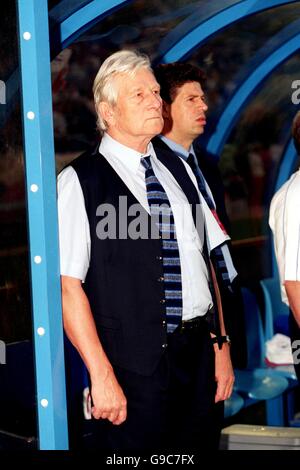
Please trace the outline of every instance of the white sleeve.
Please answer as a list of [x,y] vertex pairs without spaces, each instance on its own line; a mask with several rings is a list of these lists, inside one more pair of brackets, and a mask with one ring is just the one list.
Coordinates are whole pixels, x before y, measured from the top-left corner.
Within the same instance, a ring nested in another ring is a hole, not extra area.
[[60,257],[60,269],[61,275],[65,275],[80,279],[84,282],[89,267],[90,257],[90,235],[89,222],[87,217],[82,189],[75,170],[71,167],[68,167],[60,173],[58,177],[58,215],[59,235]]
[[229,235],[221,229],[219,224],[214,216],[211,211],[201,193],[198,191],[204,213],[206,230],[208,248],[211,251],[222,244],[230,239]]
[[227,244],[225,244],[221,246],[221,250],[223,254],[230,281],[231,283],[237,275],[237,272],[234,266],[232,258]]
[[284,278],[285,280],[298,281],[300,280],[300,192],[297,179],[288,190],[285,206],[285,269]]

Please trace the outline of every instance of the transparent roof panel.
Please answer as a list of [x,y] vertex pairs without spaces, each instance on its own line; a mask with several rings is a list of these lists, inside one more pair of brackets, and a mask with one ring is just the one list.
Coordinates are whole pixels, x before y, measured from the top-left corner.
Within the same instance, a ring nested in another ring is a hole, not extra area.
[[239,118],[238,123],[232,131],[223,150],[220,160],[220,166],[227,195],[227,208],[232,220],[233,234],[233,240],[255,236],[268,236],[268,214],[270,202],[273,193],[279,167],[286,145],[291,137],[290,131],[293,118],[299,108],[296,103],[299,98],[300,93],[292,88],[292,83],[299,78],[300,53],[297,53],[279,67],[264,83],[261,89],[252,99]]
[[[272,73],[261,85],[256,91],[243,111],[238,117],[238,122],[231,132],[223,149],[219,164],[226,192],[226,207],[231,222],[234,259],[242,280],[246,282],[250,280],[271,276],[270,253],[270,232],[268,224],[269,208],[282,158],[287,144],[292,136],[290,130],[293,117],[299,109],[299,100],[300,96],[299,87],[291,88],[299,78],[300,53],[296,53],[277,68]],[[221,93],[216,86],[215,95],[218,99]]]
[[[169,11],[171,14],[176,16],[178,10],[183,8],[191,13],[191,18],[195,19],[195,12],[197,17],[205,18],[213,15],[222,9],[235,4],[241,0],[214,0],[214,2],[207,0],[182,0],[164,1],[160,0],[149,2],[144,2],[140,0],[131,0],[133,1],[121,2],[125,4],[120,6],[121,11],[127,7],[140,10],[152,9],[152,12],[164,15]],[[48,8],[50,17],[57,20],[66,18],[75,11],[92,2],[89,0],[48,0]],[[126,11],[124,11],[125,17],[126,15]],[[158,17],[156,21],[160,21]],[[189,8],[193,5],[192,9]]]
[[107,55],[120,48],[136,48],[149,54],[151,59],[155,58],[160,42],[173,28],[194,12],[196,7],[199,8],[203,5],[203,14],[205,14],[205,7],[206,1],[161,0],[150,2],[146,0],[138,0],[127,4],[120,9],[114,12],[97,24],[91,29],[80,37],[78,41],[88,41],[102,47]]
[[282,150],[273,157],[272,163],[278,166],[284,147],[291,136],[290,129],[293,117],[299,109],[299,100],[300,94],[297,88],[293,88],[299,79],[300,53],[297,53],[275,70],[269,78],[264,83],[260,89],[250,102],[239,118],[237,126],[233,129],[227,142],[228,145],[234,145],[238,148],[241,145],[251,145],[260,142],[265,148],[275,144]]
[[[203,12],[203,17],[209,15],[213,9],[222,8],[225,2],[214,2],[214,8],[208,1],[159,0],[153,1],[137,0],[128,3],[105,18],[81,36],[52,62],[55,119],[66,121],[66,114],[71,124],[65,137],[70,136],[70,145],[80,149],[97,138],[94,122],[94,115],[92,93],[92,82],[101,63],[109,54],[121,48],[132,48],[141,50],[149,54],[155,60],[159,44],[175,27],[190,18],[196,8]],[[300,5],[295,4],[276,8],[248,17],[229,27],[212,38],[191,55],[188,60],[204,66],[208,78],[206,87],[209,107],[207,124],[203,142],[208,138],[221,111],[240,80],[247,76],[250,61],[285,28],[299,16]],[[69,96],[68,112],[62,117],[60,100],[68,100]],[[50,5],[65,3],[74,8],[75,4],[87,2],[71,1],[50,2]],[[81,101],[84,105],[84,113],[81,112],[79,96],[85,97]],[[58,123],[56,136],[65,127]],[[67,141],[64,136],[59,135],[64,142]],[[81,126],[81,120],[87,124]],[[74,133],[79,137],[74,139]]]
[[247,69],[247,65],[252,58],[260,51],[262,51],[266,44],[270,45],[270,41],[283,29],[300,17],[300,4],[292,4],[271,9],[246,18],[227,28],[210,39],[203,45],[194,51],[186,60],[196,64],[204,68],[207,76],[207,90],[209,108],[208,117],[213,114],[217,114],[218,110],[223,107],[227,99],[236,88],[240,80],[244,78],[242,71]]

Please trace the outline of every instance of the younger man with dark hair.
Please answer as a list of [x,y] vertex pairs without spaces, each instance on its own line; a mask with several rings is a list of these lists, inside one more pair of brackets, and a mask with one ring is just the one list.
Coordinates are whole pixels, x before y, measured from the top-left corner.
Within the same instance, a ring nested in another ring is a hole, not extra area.
[[[154,138],[153,143],[156,151],[163,151],[185,160],[190,166],[195,176],[196,184],[219,225],[225,233],[229,230],[229,222],[225,207],[223,182],[214,157],[193,143],[203,133],[206,122],[206,113],[208,109],[202,87],[204,79],[204,74],[201,69],[191,64],[178,62],[158,65],[154,71],[157,80],[161,88],[160,93],[163,100],[163,110],[164,126],[160,136]],[[238,285],[237,274],[233,265],[227,241],[221,247],[211,246],[211,257],[214,263],[221,267],[217,272],[222,272],[222,277],[218,279],[221,291],[226,330],[232,338],[231,357],[235,366],[241,368],[246,366],[246,343],[241,294]]]

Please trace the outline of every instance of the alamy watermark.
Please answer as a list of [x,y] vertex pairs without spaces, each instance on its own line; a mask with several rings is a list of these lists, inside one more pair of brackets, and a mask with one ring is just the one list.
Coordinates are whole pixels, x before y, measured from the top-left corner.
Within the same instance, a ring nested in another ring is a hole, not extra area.
[[297,105],[300,104],[300,80],[294,80],[291,85],[292,90],[296,90],[292,92],[291,100],[293,104]]
[[[172,204],[172,212],[168,203],[164,203],[151,205],[151,218],[142,205],[138,203],[128,205],[127,196],[119,196],[119,205],[117,209],[114,204],[106,203],[101,204],[97,207],[96,216],[100,219],[96,226],[96,231],[97,237],[101,240],[129,239],[133,240],[142,239],[179,239],[186,236],[186,234],[195,231],[201,236],[204,230],[204,219],[201,204],[196,204],[192,207],[188,204]],[[177,218],[176,225],[177,229],[175,232],[175,225],[173,221],[173,214],[176,214]],[[194,210],[194,220],[195,224],[191,224],[191,211]]]
[[300,364],[300,340],[294,340],[291,345],[292,347],[293,363],[296,365]]
[[4,341],[0,340],[0,365],[2,364],[6,364],[6,345]]
[[5,106],[6,102],[6,86],[4,81],[0,80],[0,104],[4,104]]

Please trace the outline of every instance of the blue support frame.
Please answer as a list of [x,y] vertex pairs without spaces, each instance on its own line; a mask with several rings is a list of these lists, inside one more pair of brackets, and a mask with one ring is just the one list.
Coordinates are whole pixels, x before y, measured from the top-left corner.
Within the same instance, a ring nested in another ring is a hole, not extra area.
[[50,64],[47,0],[18,0],[19,33],[24,132],[30,251],[33,321],[35,354],[39,440],[39,449],[68,449],[67,418],[62,320],[61,311],[61,303],[57,217],[55,164],[54,153]]
[[206,148],[215,155],[220,155],[222,149],[227,137],[237,121],[242,111],[248,102],[267,77],[282,63],[299,49],[300,33],[281,46],[278,50],[273,53],[257,67],[254,71],[248,78],[239,88],[234,94],[218,121],[218,124],[215,132],[211,137]]
[[276,34],[271,36],[269,40],[263,44],[263,45],[255,54],[250,60],[246,62],[239,72],[234,76],[234,82],[239,86],[252,72],[266,60],[284,44],[291,39],[300,32],[300,19],[297,19],[280,30]]
[[204,9],[202,4],[194,5],[191,14],[182,21],[163,38],[159,46],[158,53],[157,62],[165,62],[164,56],[183,39],[187,35],[204,24],[208,21],[228,8],[232,7],[233,4],[240,3],[241,0],[215,0],[212,2],[207,2]]
[[162,42],[158,54],[157,61],[165,63],[176,61],[183,60],[210,37],[228,26],[233,24],[239,20],[251,15],[264,11],[268,9],[284,5],[298,2],[298,0],[265,0],[261,1],[253,0],[245,0],[229,7],[225,2],[224,9],[217,14],[211,16],[203,21],[201,16],[192,15],[171,32],[170,35],[166,36]]
[[93,24],[97,23],[101,17],[104,17],[133,0],[94,0],[73,13],[60,24],[60,37],[61,49],[65,48],[87,29],[91,28]]
[[74,13],[81,8],[92,1],[93,0],[62,0],[52,8],[49,12],[49,19],[50,19],[56,23],[62,23],[63,21]]

